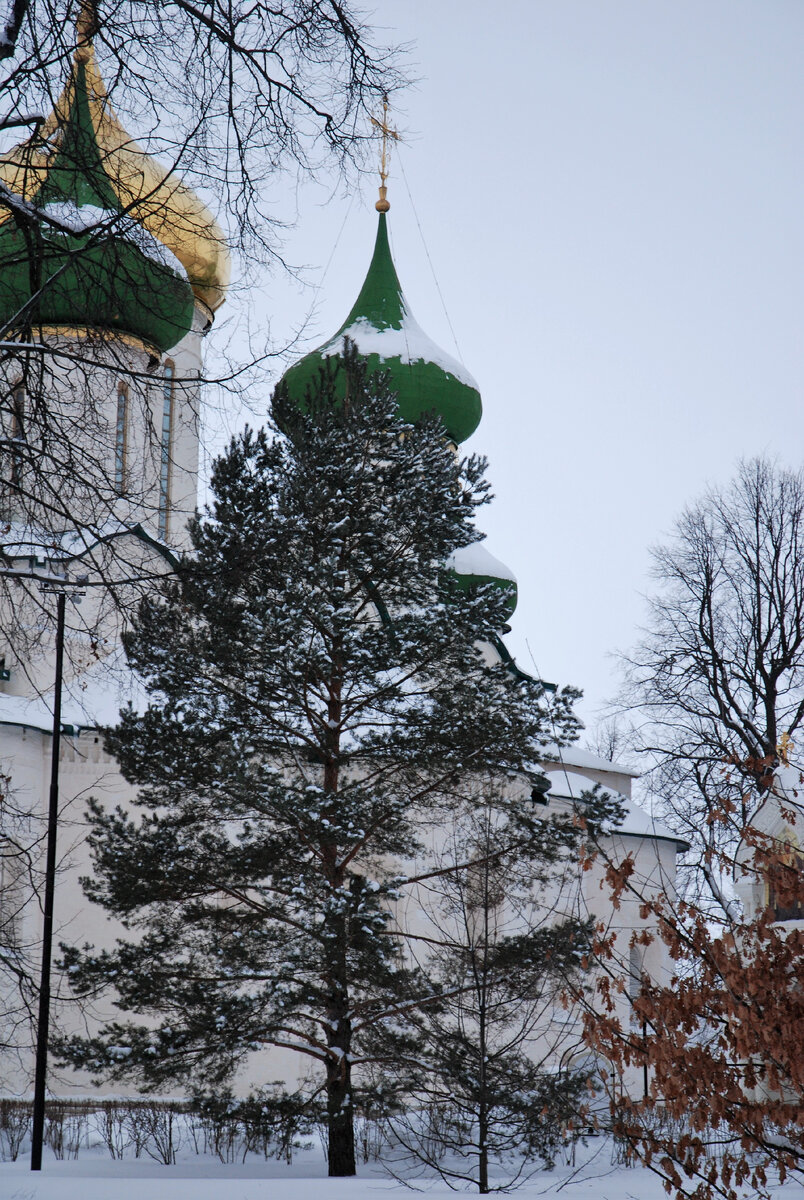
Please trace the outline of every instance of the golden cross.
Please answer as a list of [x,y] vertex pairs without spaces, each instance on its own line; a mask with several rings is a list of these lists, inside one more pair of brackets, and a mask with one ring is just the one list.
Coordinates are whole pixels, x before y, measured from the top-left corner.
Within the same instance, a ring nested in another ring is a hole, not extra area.
[[382,119],[371,116],[371,123],[382,133],[380,172],[381,185],[379,191],[380,197],[375,206],[378,211],[387,212],[391,206],[387,200],[387,190],[386,183],[388,175],[387,167],[388,161],[388,137],[398,141],[399,137],[398,133],[389,126],[387,118],[388,112],[388,98],[386,94],[383,98],[383,110]]
[[783,765],[789,765],[789,758],[790,752],[794,749],[794,745],[790,736],[789,732],[784,732],[781,737],[779,745],[777,747],[777,752]]
[[87,61],[91,56],[91,48],[93,37],[98,31],[99,26],[98,21],[97,7],[94,0],[81,0],[80,8],[76,21],[76,29],[77,45],[76,56],[79,61]]
[[92,0],[81,0],[80,8],[76,21],[76,29],[79,40],[90,41],[98,29],[98,16],[96,3]]

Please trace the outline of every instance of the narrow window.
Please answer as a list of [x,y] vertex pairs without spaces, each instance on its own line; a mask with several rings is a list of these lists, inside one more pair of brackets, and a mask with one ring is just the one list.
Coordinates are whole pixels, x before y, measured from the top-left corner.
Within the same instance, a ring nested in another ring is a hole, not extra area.
[[162,414],[160,448],[159,507],[158,531],[160,538],[166,538],[168,531],[168,515],[170,483],[170,470],[174,383],[174,368],[172,363],[166,363],[164,370],[162,396]]
[[22,386],[18,385],[13,389],[12,400],[12,420],[11,437],[18,440],[25,440],[25,392]]
[[[13,388],[12,397],[11,426],[10,434],[13,440],[22,443],[26,440],[25,419],[25,390],[20,384]],[[22,455],[19,450],[15,449],[12,452],[11,480],[14,485],[19,485],[21,481]]]
[[7,858],[0,862],[0,941],[8,947],[19,946],[20,914],[22,907],[20,891],[21,875],[19,865],[14,858]]
[[[642,956],[639,946],[631,945],[629,949],[629,965],[627,986],[628,997],[632,1006],[641,994],[642,988]],[[631,1022],[636,1023],[637,1019],[632,1007],[631,1012]]]
[[123,494],[127,483],[128,429],[129,411],[129,393],[127,384],[122,382],[118,384],[115,441],[115,487],[118,494]]

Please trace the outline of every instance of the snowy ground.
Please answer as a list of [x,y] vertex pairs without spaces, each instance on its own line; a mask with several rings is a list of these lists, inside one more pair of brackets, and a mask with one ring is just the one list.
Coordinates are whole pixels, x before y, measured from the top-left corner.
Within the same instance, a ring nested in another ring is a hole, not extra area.
[[[313,1152],[298,1154],[292,1166],[256,1158],[244,1164],[228,1165],[211,1158],[194,1156],[169,1167],[144,1159],[115,1161],[99,1153],[83,1151],[77,1161],[57,1161],[48,1153],[41,1174],[30,1173],[28,1159],[22,1157],[15,1163],[0,1163],[0,1197],[4,1200],[386,1200],[397,1200],[417,1194],[388,1178],[378,1166],[361,1167],[358,1179],[327,1180],[322,1154]],[[646,1169],[612,1166],[610,1144],[601,1140],[586,1149],[586,1161],[574,1171],[566,1167],[539,1173],[515,1193],[524,1200],[660,1200],[666,1196],[660,1181]],[[430,1198],[455,1197],[455,1193],[442,1183],[417,1184]],[[801,1200],[801,1185],[788,1184],[773,1191],[775,1200]]]

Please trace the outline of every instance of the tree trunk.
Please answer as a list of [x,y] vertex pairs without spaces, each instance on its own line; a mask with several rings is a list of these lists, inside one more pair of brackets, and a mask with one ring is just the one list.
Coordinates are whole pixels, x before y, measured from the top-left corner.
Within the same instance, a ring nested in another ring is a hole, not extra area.
[[489,1133],[489,1111],[486,1098],[486,1049],[485,1006],[480,1013],[480,1053],[478,1121],[478,1176],[477,1181],[479,1194],[489,1194],[489,1149],[488,1145]]
[[[349,1010],[349,980],[347,948],[349,937],[349,922],[339,904],[335,913],[330,913],[326,975],[330,990],[327,1014],[329,1023],[328,1046],[337,1056],[328,1060],[326,1086],[328,1130],[328,1173],[330,1177],[355,1176],[356,1170],[350,1054],[351,1048],[351,1024]],[[342,680],[337,648],[333,648],[333,671],[329,683],[328,715],[324,767],[324,788],[329,806],[336,804],[339,784],[340,726],[342,718],[341,688]],[[336,895],[344,885],[344,872],[338,861],[338,848],[336,844],[324,843],[321,848],[327,882]]]
[[328,1140],[328,1176],[352,1176],[356,1174],[356,1169],[353,1109],[351,1090],[351,1069],[348,1060],[344,1058],[340,1063],[328,1066],[327,1085]]
[[[488,1168],[489,1164],[488,1142],[489,1132],[489,1110],[487,1102],[487,1057],[488,951],[490,943],[490,928],[491,906],[489,889],[490,881],[490,871],[488,860],[484,867],[482,916],[483,920],[483,939],[480,947],[482,956],[480,965],[475,958],[476,983],[478,1003],[479,1062],[478,1067],[479,1096],[478,1115],[478,1190],[480,1194],[489,1194]],[[488,846],[489,831],[487,827],[486,834],[486,845]]]
[[488,1169],[489,1165],[488,1144],[488,1116],[485,1103],[481,1102],[479,1117],[479,1144],[478,1167],[478,1190],[480,1194],[489,1194],[489,1184]]

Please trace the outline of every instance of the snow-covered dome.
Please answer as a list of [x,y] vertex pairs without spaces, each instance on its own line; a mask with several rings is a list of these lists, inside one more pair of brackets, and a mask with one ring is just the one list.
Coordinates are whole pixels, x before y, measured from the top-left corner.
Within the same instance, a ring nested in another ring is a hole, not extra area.
[[368,361],[369,370],[385,369],[390,372],[392,389],[397,393],[399,413],[405,420],[414,421],[424,413],[434,411],[440,416],[451,439],[459,444],[472,434],[481,420],[482,406],[478,385],[463,365],[438,347],[423,331],[413,317],[402,291],[390,251],[385,211],[381,212],[373,256],[360,294],[346,321],[330,340],[292,366],[283,377],[291,399],[302,405],[307,389],[315,384],[323,359],[338,357],[342,353],[344,337],[348,336]]
[[518,593],[516,577],[510,568],[497,559],[479,541],[458,549],[447,559],[447,566],[454,574],[460,588],[467,592],[475,587],[490,583],[495,585],[508,594],[508,613],[512,615],[517,605]]

